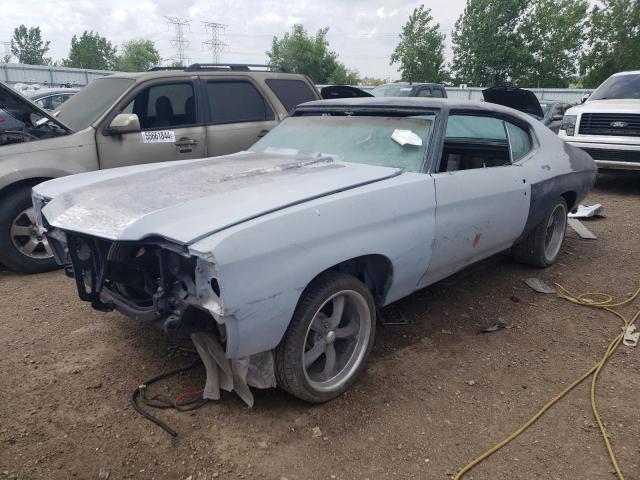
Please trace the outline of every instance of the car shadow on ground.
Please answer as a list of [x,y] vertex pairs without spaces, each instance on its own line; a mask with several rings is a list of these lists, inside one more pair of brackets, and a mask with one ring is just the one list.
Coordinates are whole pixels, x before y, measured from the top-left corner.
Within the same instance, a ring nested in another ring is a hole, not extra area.
[[628,171],[626,172],[614,172],[598,173],[595,189],[605,191],[611,193],[625,195],[640,195],[640,172]]

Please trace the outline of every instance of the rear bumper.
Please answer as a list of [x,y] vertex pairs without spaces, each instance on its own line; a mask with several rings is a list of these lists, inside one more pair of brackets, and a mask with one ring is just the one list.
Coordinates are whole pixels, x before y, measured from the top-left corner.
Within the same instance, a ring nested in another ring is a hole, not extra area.
[[565,136],[564,140],[571,145],[581,149],[588,153],[594,160],[599,169],[634,170],[640,170],[640,144],[636,145],[622,145],[618,144],[571,141],[570,138]]

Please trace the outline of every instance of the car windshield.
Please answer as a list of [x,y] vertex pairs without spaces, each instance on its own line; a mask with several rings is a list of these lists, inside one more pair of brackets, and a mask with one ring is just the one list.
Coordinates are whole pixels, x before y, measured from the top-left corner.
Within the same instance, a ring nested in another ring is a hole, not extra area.
[[60,106],[59,113],[57,117],[60,121],[72,129],[78,131],[86,128],[96,121],[105,110],[114,103],[117,98],[124,93],[135,80],[126,78],[113,78],[106,77],[96,79],[91,82],[67,101]]
[[384,97],[409,97],[413,88],[414,87],[405,85],[381,85],[371,90],[370,93],[375,96]]
[[640,99],[640,74],[624,74],[622,75],[616,75],[609,78],[589,97],[589,101],[595,100],[612,99]]
[[543,116],[546,117],[546,116],[553,104],[551,103],[540,103],[543,113]]
[[408,171],[421,172],[425,155],[431,135],[435,118],[433,114],[412,117],[332,116],[327,115],[291,117],[287,119],[250,148],[255,152],[266,152],[278,150],[295,151],[309,153],[323,153],[337,156],[341,161],[400,168]]

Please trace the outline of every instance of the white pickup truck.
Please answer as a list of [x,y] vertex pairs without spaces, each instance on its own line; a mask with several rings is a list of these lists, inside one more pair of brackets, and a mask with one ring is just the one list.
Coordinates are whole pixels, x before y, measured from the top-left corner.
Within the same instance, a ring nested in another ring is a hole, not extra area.
[[559,134],[562,139],[574,146],[582,149],[591,155],[599,169],[640,170],[640,71],[618,73],[611,76],[581,105],[576,106],[566,111]]

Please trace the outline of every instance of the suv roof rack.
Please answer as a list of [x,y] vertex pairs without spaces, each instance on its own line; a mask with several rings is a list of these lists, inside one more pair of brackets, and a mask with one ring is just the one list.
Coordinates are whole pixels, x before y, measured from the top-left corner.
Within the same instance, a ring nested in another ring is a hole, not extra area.
[[195,63],[183,69],[185,71],[238,71],[258,71],[256,70],[268,71],[287,72],[287,70],[281,67],[277,67],[272,65],[254,64],[217,64]]
[[163,71],[169,71],[173,70],[178,71],[183,71],[185,68],[181,66],[155,66],[153,67],[152,67],[147,70],[148,72]]

